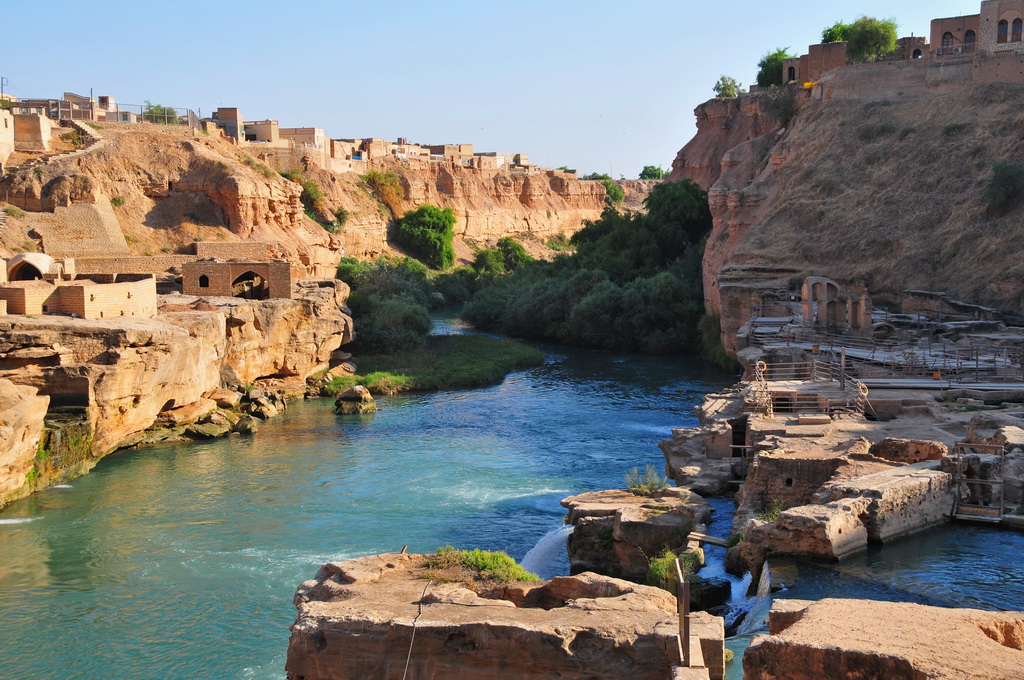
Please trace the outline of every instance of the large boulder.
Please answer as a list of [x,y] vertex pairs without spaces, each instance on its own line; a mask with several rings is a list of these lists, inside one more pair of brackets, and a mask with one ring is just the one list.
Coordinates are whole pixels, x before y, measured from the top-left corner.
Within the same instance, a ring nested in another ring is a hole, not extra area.
[[341,414],[356,414],[373,413],[377,411],[377,404],[367,388],[361,385],[357,385],[341,393],[337,398],[335,404],[336,413]]

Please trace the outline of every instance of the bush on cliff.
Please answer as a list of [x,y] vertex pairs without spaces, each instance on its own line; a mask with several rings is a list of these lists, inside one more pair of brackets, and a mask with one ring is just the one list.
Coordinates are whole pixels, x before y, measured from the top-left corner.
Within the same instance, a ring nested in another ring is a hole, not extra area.
[[989,212],[993,214],[1000,214],[1008,211],[1024,194],[1024,166],[1006,162],[1001,162],[994,165],[992,177],[986,189],[985,196]]
[[436,269],[449,269],[455,262],[453,243],[455,218],[453,211],[449,208],[442,209],[431,205],[422,205],[417,208],[409,211],[397,222],[394,234],[395,241],[401,246],[408,248],[414,255]]
[[521,337],[551,339],[581,346],[652,353],[682,353],[698,351],[696,328],[703,308],[700,266],[703,239],[712,224],[705,191],[689,180],[658,185],[647,198],[647,214],[622,214],[610,209],[571,238],[576,255],[562,255],[550,262],[529,262],[510,274],[480,281],[480,287],[462,314],[475,327]]

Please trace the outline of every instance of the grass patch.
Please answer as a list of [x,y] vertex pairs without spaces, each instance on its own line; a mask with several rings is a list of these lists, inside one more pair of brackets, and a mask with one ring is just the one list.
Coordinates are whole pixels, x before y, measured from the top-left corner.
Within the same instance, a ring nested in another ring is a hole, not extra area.
[[334,379],[323,389],[326,394],[333,396],[357,384],[365,385],[372,393],[390,395],[400,392],[479,387],[498,383],[511,371],[543,364],[544,353],[522,343],[480,335],[453,335],[449,336],[428,336],[423,347],[384,355],[370,355],[360,358],[359,365],[363,373],[356,376],[342,376]]
[[952,136],[964,131],[969,127],[969,123],[952,123],[944,126],[943,133],[947,136]]
[[664,589],[674,594],[676,590],[677,582],[676,576],[675,561],[681,557],[683,562],[681,567],[685,578],[696,573],[700,566],[697,556],[691,553],[685,553],[680,556],[670,550],[666,549],[650,562],[645,584]]
[[423,577],[440,582],[476,581],[515,582],[526,582],[541,581],[540,577],[526,570],[507,554],[499,551],[469,550],[460,550],[448,545],[438,549],[436,553],[428,559]]
[[625,479],[628,490],[635,495],[640,496],[652,496],[668,488],[668,482],[667,477],[660,475],[653,465],[647,464],[643,477],[639,474],[638,468],[634,468],[626,474]]
[[15,206],[4,206],[3,211],[8,217],[12,218],[17,219],[21,218],[25,216],[25,211]]
[[111,207],[120,207],[124,206],[125,202],[125,198],[121,196],[116,196],[110,199]]
[[782,499],[775,497],[770,499],[768,506],[761,511],[762,512],[755,513],[754,518],[761,521],[767,522],[771,522],[775,521],[784,509],[784,503]]

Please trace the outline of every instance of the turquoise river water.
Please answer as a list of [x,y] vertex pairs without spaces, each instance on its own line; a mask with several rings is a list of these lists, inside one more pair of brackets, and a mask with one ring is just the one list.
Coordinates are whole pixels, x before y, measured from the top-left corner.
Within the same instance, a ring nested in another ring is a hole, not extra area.
[[[513,374],[496,387],[379,399],[380,412],[370,416],[334,416],[330,399],[298,402],[254,436],[125,451],[104,459],[89,475],[15,503],[0,514],[0,678],[65,679],[282,678],[294,588],[327,561],[401,549],[425,553],[445,544],[506,550],[546,576],[567,572],[560,499],[569,494],[619,486],[631,467],[664,464],[656,443],[674,427],[695,425],[692,410],[706,392],[731,383],[734,379],[695,360],[621,355],[550,347],[546,365]],[[874,552],[835,570],[814,571],[792,596],[859,595],[992,608],[1024,608],[1024,581],[1019,564],[1024,544],[1019,536],[988,529],[950,527]],[[715,499],[720,521],[712,523],[712,533],[728,535],[730,503]],[[710,572],[720,571],[720,558],[712,548]],[[732,663],[730,676],[739,678],[739,663]],[[730,643],[741,650],[747,635]]]

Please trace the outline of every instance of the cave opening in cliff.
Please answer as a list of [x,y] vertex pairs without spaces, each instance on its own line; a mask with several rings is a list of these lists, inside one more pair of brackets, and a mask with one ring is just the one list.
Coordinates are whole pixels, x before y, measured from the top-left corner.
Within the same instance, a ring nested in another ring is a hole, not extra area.
[[263,300],[269,298],[269,286],[267,280],[252,271],[247,271],[235,279],[232,283],[232,296],[240,298],[254,300]]

